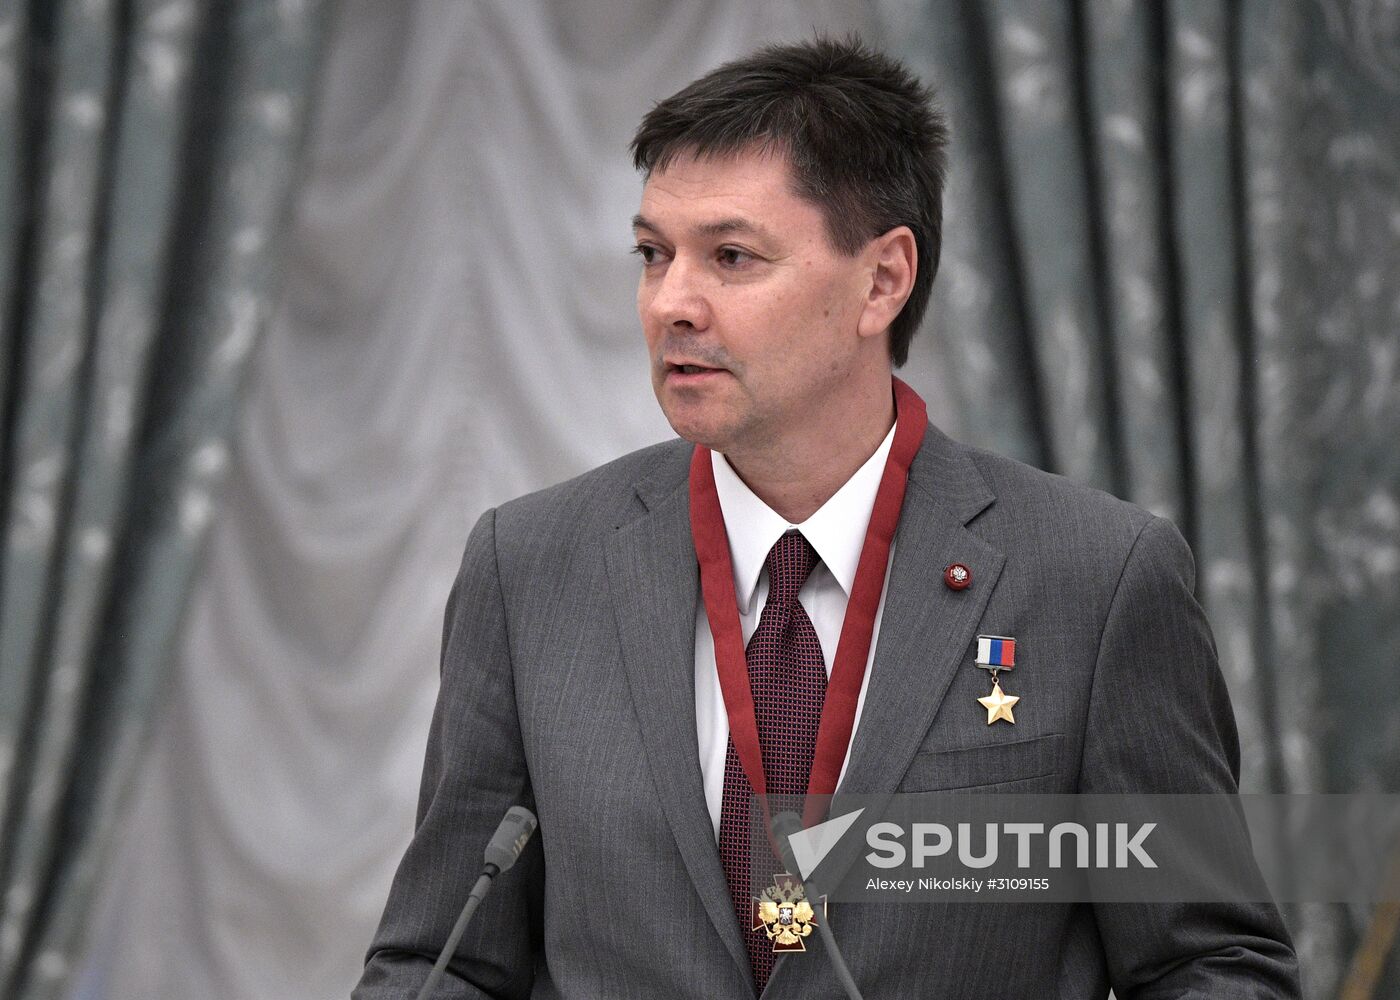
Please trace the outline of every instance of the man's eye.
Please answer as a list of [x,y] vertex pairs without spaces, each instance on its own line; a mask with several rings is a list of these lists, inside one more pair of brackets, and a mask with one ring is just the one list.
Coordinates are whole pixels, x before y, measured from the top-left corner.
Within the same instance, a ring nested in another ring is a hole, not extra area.
[[717,253],[717,259],[723,265],[730,267],[739,266],[754,259],[753,255],[735,247],[721,247]]
[[659,252],[657,248],[650,244],[640,243],[635,245],[631,252],[640,257],[645,265],[650,265],[656,262]]

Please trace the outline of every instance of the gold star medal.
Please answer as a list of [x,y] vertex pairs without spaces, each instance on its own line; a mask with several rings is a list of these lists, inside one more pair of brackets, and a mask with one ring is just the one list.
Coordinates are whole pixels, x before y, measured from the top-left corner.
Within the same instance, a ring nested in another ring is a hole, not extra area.
[[998,682],[995,678],[991,695],[977,699],[979,703],[987,709],[988,716],[987,721],[989,725],[1000,719],[1004,719],[1014,725],[1013,706],[1020,700],[1018,696],[1005,695]]
[[1014,669],[1016,641],[1013,637],[978,635],[977,640],[976,666],[991,671],[993,686],[990,695],[976,699],[987,711],[987,724],[991,725],[1000,719],[1014,725],[1015,721],[1012,709],[1020,700],[1019,696],[1007,695],[1002,689],[999,682],[999,671]]

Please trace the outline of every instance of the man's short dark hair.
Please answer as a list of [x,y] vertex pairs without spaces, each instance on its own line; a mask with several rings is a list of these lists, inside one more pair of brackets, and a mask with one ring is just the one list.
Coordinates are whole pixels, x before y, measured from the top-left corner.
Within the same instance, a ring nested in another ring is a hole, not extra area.
[[905,363],[910,342],[927,307],[941,249],[941,199],[946,166],[947,124],[929,89],[899,62],[871,49],[854,36],[841,41],[820,37],[810,42],[769,46],[719,67],[653,107],[643,119],[630,145],[636,168],[646,174],[665,169],[676,156],[725,157],[756,148],[785,155],[793,172],[798,194],[822,209],[830,242],[839,253],[854,254],[870,240],[902,224],[913,230],[919,266],[911,295],[890,328],[890,352],[895,366]]

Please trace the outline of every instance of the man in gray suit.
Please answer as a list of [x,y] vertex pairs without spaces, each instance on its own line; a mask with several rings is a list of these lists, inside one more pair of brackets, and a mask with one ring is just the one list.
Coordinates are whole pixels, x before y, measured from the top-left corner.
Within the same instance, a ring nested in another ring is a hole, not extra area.
[[[446,612],[440,695],[430,737],[415,836],[400,866],[356,999],[408,997],[421,985],[479,871],[482,848],[507,807],[521,802],[538,812],[541,831],[481,907],[457,950],[439,997],[842,997],[821,944],[777,960],[748,923],[747,876],[764,866],[734,836],[755,791],[882,793],[966,788],[1052,792],[1234,792],[1239,764],[1235,727],[1183,540],[1170,524],[1119,500],[949,439],[925,423],[921,401],[892,377],[923,314],[939,256],[945,127],[927,92],[900,65],[853,42],[818,41],[763,50],[698,80],[648,113],[632,145],[646,182],[635,229],[642,271],[637,302],[658,399],[681,440],[655,446],[485,514],[472,533]],[[1297,997],[1295,956],[1274,907],[1242,904],[921,904],[894,902],[833,905],[833,929],[865,997],[1071,998]],[[974,667],[979,634],[1016,637],[1013,694]]]

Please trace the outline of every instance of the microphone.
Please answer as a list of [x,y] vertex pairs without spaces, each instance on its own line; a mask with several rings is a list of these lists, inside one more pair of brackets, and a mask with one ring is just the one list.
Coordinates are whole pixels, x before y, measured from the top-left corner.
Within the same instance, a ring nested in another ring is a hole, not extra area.
[[515,806],[509,809],[486,847],[484,858],[487,867],[494,866],[497,870],[494,874],[502,873],[510,869],[515,863],[538,826],[538,820],[533,812],[523,806]]
[[513,806],[506,813],[485,849],[483,870],[475,884],[430,974],[417,995],[417,1000],[427,1000],[441,979],[463,933],[467,924],[491,886],[494,877],[510,869],[516,862],[539,823],[533,811],[521,806]]
[[[801,819],[794,812],[786,811],[773,816],[770,829],[773,840],[778,848],[782,862],[788,871],[802,882],[805,896],[814,901],[820,897],[820,891],[814,883],[806,881],[796,860],[789,838],[804,831]],[[825,945],[838,980],[849,1000],[863,1000],[836,942],[825,913],[823,919],[817,923],[817,929]]]

